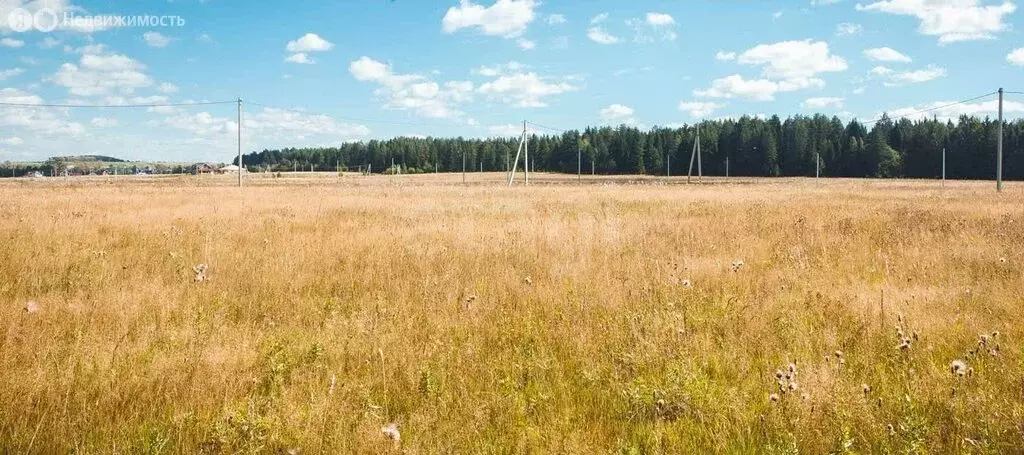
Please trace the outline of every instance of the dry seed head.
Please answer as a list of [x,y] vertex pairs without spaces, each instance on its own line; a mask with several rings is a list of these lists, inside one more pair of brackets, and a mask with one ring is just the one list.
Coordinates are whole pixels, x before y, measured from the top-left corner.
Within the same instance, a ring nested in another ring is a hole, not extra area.
[[967,371],[966,365],[962,360],[956,360],[951,363],[950,368],[952,374],[956,376],[961,377],[965,375]]
[[865,395],[869,394],[871,392],[871,388],[868,384],[864,383],[863,385],[862,383],[862,390]]
[[395,423],[390,423],[390,424],[383,426],[381,430],[384,436],[393,441],[399,442],[401,438],[399,430]]
[[987,346],[989,340],[989,336],[984,334],[979,336],[979,345],[982,346]]
[[32,314],[38,313],[42,309],[37,302],[30,300],[25,303],[24,310],[25,313]]
[[790,374],[791,375],[795,377],[795,376],[797,372],[797,368],[795,364],[796,363],[790,363],[788,367],[788,371]]
[[769,400],[773,403],[775,403],[779,401],[780,397],[778,394],[773,393],[769,395]]
[[195,273],[194,282],[201,282],[206,281],[207,277],[206,278],[207,264],[198,264],[193,267],[193,272]]
[[533,281],[531,277],[530,276],[526,276],[524,280],[524,283],[528,285],[532,285]]
[[682,286],[686,288],[690,288],[692,285],[691,281],[687,279],[686,279],[682,281]]

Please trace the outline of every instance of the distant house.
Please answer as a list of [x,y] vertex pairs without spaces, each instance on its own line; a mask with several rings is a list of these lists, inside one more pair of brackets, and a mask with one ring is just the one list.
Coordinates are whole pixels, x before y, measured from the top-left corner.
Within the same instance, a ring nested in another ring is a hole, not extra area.
[[[236,165],[229,165],[219,168],[217,172],[223,174],[228,173],[234,173],[239,172],[239,167]],[[247,170],[243,168],[242,167],[241,172],[246,174]]]
[[193,167],[193,174],[199,175],[202,174],[212,174],[217,172],[220,170],[214,164],[210,163],[196,163]]

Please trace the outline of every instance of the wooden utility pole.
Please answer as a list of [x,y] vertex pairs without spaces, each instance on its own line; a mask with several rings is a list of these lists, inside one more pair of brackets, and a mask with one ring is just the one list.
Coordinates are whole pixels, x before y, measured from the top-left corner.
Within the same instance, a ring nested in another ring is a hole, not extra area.
[[238,161],[238,185],[240,189],[243,185],[242,174],[243,167],[242,146],[241,139],[242,141],[242,124],[241,120],[242,104],[242,98],[237,98],[237,129]]
[[1003,158],[1003,95],[1004,93],[1003,88],[999,88],[998,93],[998,122],[997,157],[997,167],[996,171],[997,183],[997,192],[1002,192]]

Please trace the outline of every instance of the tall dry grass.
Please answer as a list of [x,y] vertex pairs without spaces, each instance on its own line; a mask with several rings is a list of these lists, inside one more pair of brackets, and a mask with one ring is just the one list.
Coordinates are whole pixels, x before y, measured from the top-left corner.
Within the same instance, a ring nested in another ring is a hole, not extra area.
[[[1021,187],[996,195],[986,183],[952,183],[941,192],[933,182],[768,180],[698,186],[618,185],[540,185],[529,188],[488,185],[455,186],[458,175],[265,181],[241,192],[216,179],[3,182],[0,194],[0,451],[13,453],[96,452],[504,453],[885,452],[1019,452],[1024,444],[1024,208]],[[204,281],[195,281],[196,264],[208,264]],[[391,423],[401,436],[396,442],[381,430]],[[964,362],[963,376],[950,370],[956,359]]]

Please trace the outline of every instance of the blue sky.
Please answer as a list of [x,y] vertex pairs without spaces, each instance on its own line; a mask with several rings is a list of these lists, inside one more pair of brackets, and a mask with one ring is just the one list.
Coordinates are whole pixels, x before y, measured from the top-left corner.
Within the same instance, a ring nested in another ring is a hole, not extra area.
[[[827,114],[870,121],[884,111],[900,115],[1005,88],[1023,92],[1024,48],[1016,3],[998,0],[796,0],[778,3],[731,0],[676,1],[396,0],[253,2],[220,0],[128,1],[0,0],[0,102],[34,104],[163,104],[244,99],[243,146],[247,151],[288,146],[334,145],[344,141],[411,135],[483,137],[514,134],[522,120],[558,128],[627,123],[645,128],[744,115]],[[233,104],[139,109],[0,108],[0,161],[38,159],[61,154],[98,153],[134,159],[226,161],[234,153],[237,128]],[[966,113],[995,116],[994,97],[929,113],[944,118]],[[1009,118],[1024,112],[1022,95],[1009,95],[1006,108]],[[130,23],[132,16],[164,17],[163,23]],[[6,19],[27,12],[29,30]]]

